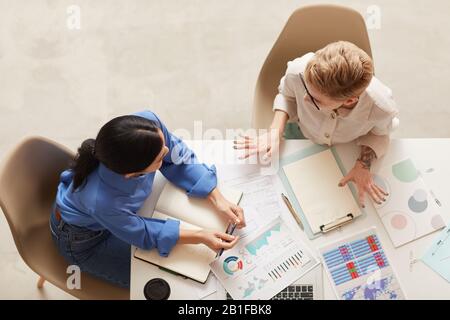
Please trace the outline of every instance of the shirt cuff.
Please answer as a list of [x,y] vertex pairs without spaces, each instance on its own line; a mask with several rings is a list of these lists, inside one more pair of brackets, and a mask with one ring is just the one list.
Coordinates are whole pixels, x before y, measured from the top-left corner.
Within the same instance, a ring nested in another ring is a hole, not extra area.
[[375,153],[378,159],[379,158],[380,158],[386,154],[390,142],[390,138],[389,135],[375,135],[371,133],[368,134],[358,138],[357,141],[357,145],[360,146],[364,145],[371,148]]
[[277,94],[274,100],[273,109],[273,111],[279,110],[283,111],[287,113],[289,117],[289,120],[294,120],[297,116],[297,106],[296,102],[290,99],[283,95],[284,94],[278,93],[280,94]]
[[213,164],[209,169],[206,165],[202,164],[207,170],[205,172],[190,190],[187,191],[187,195],[194,197],[205,198],[217,185],[217,179],[216,168]]
[[167,219],[157,238],[157,249],[161,257],[167,257],[172,249],[176,244],[179,238],[179,228],[180,224],[179,220]]
[[64,183],[64,184],[68,185],[72,182],[73,176],[74,175],[72,170],[64,170],[60,175],[60,182]]

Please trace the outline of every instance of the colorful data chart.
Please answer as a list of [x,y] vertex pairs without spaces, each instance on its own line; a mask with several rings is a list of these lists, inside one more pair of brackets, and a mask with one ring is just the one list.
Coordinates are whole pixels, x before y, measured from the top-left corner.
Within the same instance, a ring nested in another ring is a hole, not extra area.
[[266,231],[261,235],[257,237],[257,238],[246,245],[246,248],[251,255],[256,256],[259,249],[265,246],[269,245],[268,237],[269,239],[273,233],[274,232],[280,232],[281,228],[281,224],[277,223],[271,228]]
[[239,286],[238,289],[242,291],[242,296],[245,300],[245,298],[249,298],[256,290],[261,290],[265,286],[268,281],[268,280],[254,276],[247,283],[247,285],[243,287],[244,286]]
[[429,189],[415,164],[411,159],[409,158],[393,164],[387,165],[374,174],[374,182],[389,194],[381,204],[374,202],[374,206],[394,246],[398,247],[443,228],[445,224],[440,207],[440,201],[436,199],[433,192]]
[[259,230],[242,239],[232,248],[226,251],[210,264],[212,271],[225,289],[235,299],[269,299],[298,279],[304,274],[319,264],[318,260],[307,247],[286,224],[279,216]]
[[305,262],[304,253],[300,250],[293,253],[289,255],[283,260],[270,267],[268,271],[268,274],[273,281],[276,281],[286,275],[292,270],[302,267]]
[[[358,299],[367,300],[375,300],[379,299],[388,300],[396,300],[400,298],[398,290],[398,285],[394,276],[390,276],[376,281],[370,284],[359,285],[343,293],[342,298],[344,300],[354,300]],[[395,288],[394,290],[391,288]]]
[[364,239],[359,240],[346,244],[342,245],[335,249],[325,253],[324,256],[327,265],[331,268],[354,259],[379,250],[380,246],[379,240],[376,235],[371,235]]
[[243,269],[243,261],[237,257],[235,256],[229,256],[224,260],[223,265],[224,272],[230,275],[232,275],[236,272]]
[[320,251],[328,274],[331,280],[337,296],[345,300],[363,299],[367,300],[380,299],[404,299],[404,295],[399,283],[391,267],[376,233],[376,228],[372,228],[365,231],[320,248]]
[[353,279],[355,279],[370,272],[375,268],[379,268],[380,269],[389,265],[384,253],[380,248],[381,248],[379,241],[376,235],[371,235],[363,239],[358,240],[342,245],[335,249],[323,254],[326,263],[329,269],[336,286]]

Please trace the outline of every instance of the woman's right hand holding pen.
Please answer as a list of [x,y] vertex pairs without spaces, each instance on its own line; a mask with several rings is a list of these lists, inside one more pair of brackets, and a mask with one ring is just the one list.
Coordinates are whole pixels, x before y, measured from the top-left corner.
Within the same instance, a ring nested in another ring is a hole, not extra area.
[[180,229],[180,235],[178,243],[183,244],[196,244],[203,243],[211,249],[217,252],[223,249],[226,250],[232,248],[236,244],[238,240],[238,236],[234,236],[223,232],[214,231],[210,230],[192,230]]

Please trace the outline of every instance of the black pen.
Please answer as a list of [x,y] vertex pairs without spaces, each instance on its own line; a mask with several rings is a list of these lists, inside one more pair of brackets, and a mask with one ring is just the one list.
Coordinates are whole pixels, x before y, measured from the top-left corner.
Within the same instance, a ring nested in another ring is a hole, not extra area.
[[[232,225],[231,223],[231,230],[226,232],[227,234],[232,235],[235,230],[235,229],[237,225],[238,224],[233,223]],[[218,253],[217,257],[219,257],[223,254],[224,248],[220,249],[219,253]]]

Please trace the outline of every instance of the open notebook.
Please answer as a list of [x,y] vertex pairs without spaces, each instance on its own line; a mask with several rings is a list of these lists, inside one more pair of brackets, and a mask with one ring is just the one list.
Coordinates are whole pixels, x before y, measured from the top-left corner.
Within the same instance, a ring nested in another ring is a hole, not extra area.
[[[221,231],[225,232],[228,226],[228,219],[222,214],[217,213],[212,205],[205,199],[188,197],[184,191],[167,182],[159,198],[154,211],[153,218],[162,219],[175,219],[180,221],[180,228],[196,230],[201,229],[207,229]],[[206,282],[210,269],[209,264],[216,258],[216,253],[203,244],[177,244],[172,250],[168,257],[161,257],[156,250],[147,250],[137,249],[134,255],[135,257],[146,261],[173,272],[192,279],[202,283]],[[242,196],[242,192],[220,186],[219,189],[226,199],[233,203],[238,204]]]
[[331,149],[327,149],[283,166],[283,170],[293,194],[306,218],[309,225],[314,235],[332,230],[342,225],[351,221],[362,214],[360,209],[348,185],[341,187],[338,186],[339,181],[343,178],[343,174],[336,161]]

